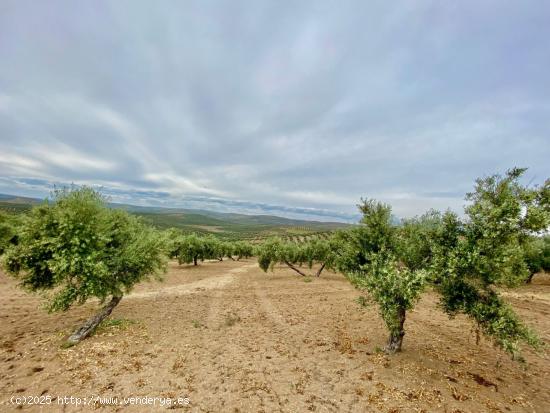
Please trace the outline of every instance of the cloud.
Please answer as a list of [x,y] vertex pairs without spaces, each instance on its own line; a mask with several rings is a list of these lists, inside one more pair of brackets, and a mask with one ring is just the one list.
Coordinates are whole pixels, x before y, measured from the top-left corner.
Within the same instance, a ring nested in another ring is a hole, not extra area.
[[[323,221],[333,221],[355,223],[360,219],[359,215],[314,208],[291,207],[282,205],[273,205],[243,200],[227,199],[208,196],[198,196],[180,195],[170,192],[143,190],[132,188],[118,188],[88,183],[83,184],[93,187],[107,197],[110,202],[131,204],[141,206],[153,206],[169,208],[203,209],[221,212],[236,212],[248,214],[273,215],[284,216],[290,218]],[[0,177],[0,193],[13,191],[14,187],[20,195],[41,198],[47,198],[55,188],[71,187],[75,183],[58,182],[35,178],[13,177]]]
[[[62,0],[43,3],[20,1],[6,1],[0,14],[0,156],[2,191],[30,190],[20,178],[57,182],[99,185],[127,202],[167,204],[185,199],[197,206],[237,211],[271,211],[272,206],[281,214],[329,214],[347,219],[356,215],[356,204],[361,197],[376,197],[392,204],[398,216],[416,215],[431,207],[461,209],[464,194],[471,189],[475,178],[516,166],[529,166],[527,181],[541,182],[550,175],[550,84],[547,73],[550,62],[549,35],[550,6],[530,1],[503,4],[497,1],[448,3],[420,0],[396,6],[385,2],[302,1],[291,6],[275,1],[201,2],[147,4],[133,1],[99,1],[90,6]],[[47,184],[31,189],[45,195]]]

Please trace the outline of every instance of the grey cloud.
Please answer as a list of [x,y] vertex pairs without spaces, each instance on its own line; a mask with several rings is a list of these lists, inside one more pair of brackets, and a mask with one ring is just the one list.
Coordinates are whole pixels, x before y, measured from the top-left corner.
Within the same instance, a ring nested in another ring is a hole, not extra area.
[[[168,192],[114,188],[103,186],[91,185],[106,196],[109,201],[117,203],[128,203],[140,206],[156,206],[169,208],[204,209],[220,212],[238,212],[251,214],[276,215],[299,219],[305,219],[321,221],[333,221],[355,223],[361,218],[358,214],[352,214],[316,208],[309,208],[291,207],[280,205],[273,205],[242,200],[232,200],[203,196],[190,196],[174,197]],[[51,196],[51,191],[55,189],[68,188],[75,185],[74,183],[55,182],[41,179],[27,178],[0,178],[0,196],[3,191],[9,192],[15,190],[21,195],[39,198],[47,198]]]
[[274,204],[280,214],[328,210],[336,218],[355,216],[359,197],[376,197],[391,203],[399,216],[416,215],[431,207],[461,209],[464,193],[471,189],[475,177],[502,171],[515,165],[530,167],[528,179],[538,183],[550,175],[550,84],[546,71],[550,65],[549,30],[550,6],[533,1],[503,3],[498,1],[446,3],[425,0],[402,3],[347,1],[258,2],[254,1],[180,2],[99,1],[85,4],[63,1],[6,1],[0,7],[0,165],[0,176],[12,181],[14,177],[100,185],[125,200],[140,202],[176,202],[183,198],[213,208],[231,208],[236,211],[267,210]]

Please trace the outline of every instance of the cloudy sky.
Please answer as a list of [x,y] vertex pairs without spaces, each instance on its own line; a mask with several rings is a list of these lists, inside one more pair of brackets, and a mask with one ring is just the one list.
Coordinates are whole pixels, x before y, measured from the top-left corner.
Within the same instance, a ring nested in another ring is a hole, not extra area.
[[44,197],[54,185],[80,184],[99,185],[115,201],[149,205],[181,206],[326,219],[350,219],[361,196],[390,202],[397,216],[412,216],[432,207],[459,210],[476,177],[503,171],[515,165],[529,167],[526,180],[536,184],[550,177],[550,2],[546,1],[320,1],[86,1],[0,1],[0,192]]

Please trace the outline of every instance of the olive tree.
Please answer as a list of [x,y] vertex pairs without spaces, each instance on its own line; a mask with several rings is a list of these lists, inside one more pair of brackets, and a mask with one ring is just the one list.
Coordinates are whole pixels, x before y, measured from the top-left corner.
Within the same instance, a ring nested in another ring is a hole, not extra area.
[[334,248],[329,242],[322,240],[313,240],[298,244],[293,242],[283,241],[279,238],[273,238],[268,240],[258,247],[257,252],[259,266],[265,271],[269,269],[273,269],[274,265],[278,263],[284,264],[303,277],[308,275],[299,268],[305,263],[311,269],[315,263],[319,263],[320,267],[315,274],[318,278],[325,267],[332,268],[335,261]]
[[198,260],[204,260],[204,244],[203,239],[195,234],[191,234],[178,238],[177,243],[178,248],[177,253],[177,258],[180,265],[184,263],[188,264],[193,263],[195,266],[198,265]]
[[244,241],[237,241],[231,244],[231,259],[233,255],[237,257],[237,261],[244,258],[251,258],[254,254],[254,249],[252,244],[248,242]]
[[365,289],[376,303],[390,333],[386,352],[400,351],[405,332],[404,325],[407,310],[411,309],[426,285],[432,285],[440,295],[442,308],[450,317],[463,312],[476,323],[482,333],[493,339],[495,343],[515,357],[519,355],[519,345],[522,341],[537,349],[541,342],[499,295],[498,286],[517,286],[530,275],[522,245],[528,237],[547,231],[550,223],[549,180],[540,188],[529,188],[520,184],[520,178],[525,170],[516,168],[507,172],[505,176],[496,175],[477,180],[475,190],[467,196],[468,205],[465,209],[465,219],[451,212],[442,214],[432,211],[421,217],[406,221],[399,225],[392,223],[390,206],[371,200],[364,201],[359,207],[363,215],[361,226],[340,235],[344,245],[337,255],[337,266],[357,288]]
[[17,243],[17,227],[19,220],[18,216],[0,210],[0,254],[1,256],[9,246]]
[[462,220],[455,214],[448,212],[444,215],[441,226],[434,237],[433,256],[430,269],[436,289],[440,292],[442,308],[451,316],[461,312],[470,317],[477,325],[481,331],[514,357],[519,356],[519,345],[523,342],[535,348],[539,347],[541,342],[531,330],[523,324],[513,310],[501,297],[498,291],[499,286],[513,287],[523,283],[530,273],[522,245],[526,238],[534,234],[547,231],[550,224],[550,200],[548,196],[549,180],[540,188],[531,188],[521,185],[520,178],[526,170],[515,168],[507,172],[504,176],[494,175],[477,180],[474,192],[467,195],[467,199],[470,203],[465,209],[466,219]]
[[74,304],[82,304],[91,298],[98,298],[102,304],[109,301],[98,313],[88,320],[69,337],[68,344],[75,344],[91,334],[103,319],[109,315],[125,294],[137,283],[151,276],[159,274],[165,267],[165,252],[161,236],[157,231],[143,224],[138,218],[120,210],[109,209],[103,197],[93,189],[84,187],[79,189],[66,189],[54,191],[53,201],[35,207],[23,218],[18,231],[18,244],[8,248],[3,258],[3,266],[9,273],[20,280],[23,287],[31,291],[45,292],[48,299],[47,307],[51,311],[66,311]]
[[305,259],[307,264],[310,269],[313,267],[314,263],[318,263],[320,265],[318,269],[315,273],[315,277],[320,277],[322,271],[326,268],[334,269],[333,268],[335,257],[334,251],[337,250],[335,243],[324,239],[313,239],[306,242],[301,246],[303,252],[303,256]]
[[233,260],[232,256],[233,246],[232,242],[228,241],[223,241],[219,240],[218,243],[217,253],[217,257],[216,257],[219,261],[223,261],[224,258],[229,258]]
[[285,264],[294,271],[303,276],[307,275],[295,266],[300,265],[305,261],[302,251],[297,244],[290,242],[285,242],[279,238],[270,238],[260,245],[257,249],[256,254],[258,257],[258,262],[261,269],[265,272],[269,269],[273,270],[273,267],[278,263]]
[[411,246],[419,237],[414,226],[410,226],[399,235],[399,228],[392,222],[391,209],[388,205],[372,200],[365,200],[358,206],[363,215],[360,225],[346,234],[342,233],[338,236],[343,239],[343,246],[336,260],[336,265],[347,277],[354,286],[369,293],[370,297],[378,304],[379,310],[389,332],[389,336],[385,351],[392,354],[401,350],[405,330],[406,312],[412,308],[419,297],[426,283],[427,273],[421,265],[417,265],[418,259],[404,259],[415,246]]
[[165,248],[166,254],[169,258],[173,259],[175,258],[177,259],[180,248],[180,244],[183,237],[184,236],[182,231],[178,229],[174,228],[169,228],[169,229],[162,231],[162,236]]
[[550,272],[550,235],[544,236],[530,236],[523,244],[523,248],[527,267],[529,271],[529,275],[525,281],[530,284],[535,274],[542,272]]
[[224,255],[224,246],[222,242],[218,239],[211,235],[207,235],[209,236],[202,237],[202,251],[201,258],[202,260],[209,259],[215,259],[220,260]]
[[284,242],[279,238],[270,238],[257,247],[258,263],[261,269],[267,272],[268,268],[272,270],[277,263],[283,263],[304,277],[306,274],[294,266],[291,262],[295,263],[300,260],[300,253],[299,248],[295,243]]

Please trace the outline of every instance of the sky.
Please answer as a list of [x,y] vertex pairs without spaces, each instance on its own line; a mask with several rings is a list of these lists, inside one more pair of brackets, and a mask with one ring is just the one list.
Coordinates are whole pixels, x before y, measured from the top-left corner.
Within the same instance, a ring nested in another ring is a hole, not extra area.
[[529,167],[525,180],[535,186],[550,176],[550,2],[546,1],[320,1],[96,1],[91,2],[4,0],[0,2],[0,193],[45,197],[53,187],[72,184],[97,186],[114,201],[143,205],[201,208],[222,211],[269,214],[308,219],[354,221],[360,198],[373,198],[389,203],[398,217],[416,216],[431,208],[460,210],[476,178],[505,171],[514,166]]

